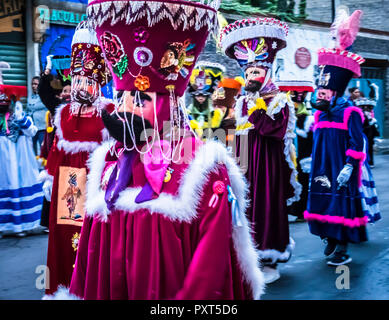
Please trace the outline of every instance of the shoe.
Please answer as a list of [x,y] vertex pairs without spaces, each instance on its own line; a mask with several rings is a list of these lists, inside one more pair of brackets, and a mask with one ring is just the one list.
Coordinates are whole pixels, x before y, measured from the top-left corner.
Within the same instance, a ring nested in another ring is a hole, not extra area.
[[347,264],[351,262],[352,262],[352,258],[347,254],[338,252],[336,252],[333,258],[330,259],[327,263],[327,265],[334,266],[338,266]]
[[14,235],[17,237],[22,238],[27,236],[27,233],[25,232],[20,232]]
[[369,168],[375,168],[375,165],[373,164],[369,166],[371,167]]
[[45,228],[43,231],[46,233],[49,233],[49,228]]
[[331,239],[324,239],[324,243],[326,243],[326,246],[324,250],[324,255],[329,259],[330,259],[334,256],[336,249],[337,245],[336,241],[335,241]]
[[297,217],[294,222],[298,223],[302,222],[306,222],[306,220],[302,217]]
[[278,270],[278,269],[265,266],[264,268],[263,266],[263,272],[264,276],[265,284],[269,284],[274,282],[280,278],[280,274]]

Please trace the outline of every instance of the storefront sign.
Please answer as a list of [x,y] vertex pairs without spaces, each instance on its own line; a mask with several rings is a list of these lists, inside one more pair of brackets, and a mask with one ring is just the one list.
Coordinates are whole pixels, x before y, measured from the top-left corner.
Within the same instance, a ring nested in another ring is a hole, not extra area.
[[55,24],[70,25],[75,26],[82,21],[87,19],[87,15],[82,13],[69,12],[69,11],[53,9],[43,6],[37,7],[37,8],[41,22],[44,24],[48,23]]
[[301,47],[297,49],[295,55],[295,63],[302,69],[306,69],[311,63],[312,59],[310,51],[306,48],[305,47]]

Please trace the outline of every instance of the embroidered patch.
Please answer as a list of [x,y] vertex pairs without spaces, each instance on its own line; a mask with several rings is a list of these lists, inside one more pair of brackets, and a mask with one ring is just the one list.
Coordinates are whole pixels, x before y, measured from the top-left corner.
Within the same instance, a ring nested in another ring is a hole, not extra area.
[[183,42],[177,42],[169,43],[163,56],[161,60],[160,65],[159,72],[164,75],[166,80],[177,80],[179,73],[183,78],[187,78],[189,75],[189,70],[186,68],[192,66],[195,60],[195,56],[193,54],[193,49],[195,48],[195,44],[191,44],[190,40],[188,39]]
[[58,203],[57,210],[57,224],[64,224],[69,225],[82,226],[85,213],[84,207],[86,192],[86,169],[84,168],[60,167],[59,171],[59,184],[57,203]]
[[135,80],[134,84],[137,89],[141,91],[145,91],[150,88],[150,82],[148,77],[147,76],[143,76],[139,75]]
[[321,186],[326,187],[330,189],[331,187],[331,183],[329,179],[327,178],[329,177],[323,176],[318,176],[314,178],[314,181],[321,184]]
[[150,65],[153,59],[153,54],[151,50],[145,47],[137,47],[134,51],[134,52],[133,56],[135,61],[139,66],[146,67]]
[[113,68],[113,72],[121,79],[126,70],[128,66],[128,58],[125,53],[123,45],[120,40],[119,37],[107,31],[100,37],[102,47],[104,51],[106,59],[111,63]]

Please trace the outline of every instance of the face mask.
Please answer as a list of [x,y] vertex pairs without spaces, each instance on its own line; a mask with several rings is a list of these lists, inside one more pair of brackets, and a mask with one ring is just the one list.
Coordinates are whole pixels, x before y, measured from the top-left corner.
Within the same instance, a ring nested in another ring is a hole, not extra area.
[[318,110],[326,112],[327,111],[330,109],[330,101],[324,100],[317,100],[315,101],[311,100],[311,103],[312,107]]

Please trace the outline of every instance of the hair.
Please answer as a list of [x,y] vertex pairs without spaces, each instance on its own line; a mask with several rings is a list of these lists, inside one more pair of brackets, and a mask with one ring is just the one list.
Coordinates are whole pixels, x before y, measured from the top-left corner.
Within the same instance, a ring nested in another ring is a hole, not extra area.
[[355,93],[353,92],[360,89],[357,87],[353,87],[349,89],[349,92],[350,94]]
[[36,80],[40,81],[40,77],[38,76],[34,76],[32,79],[32,81]]

